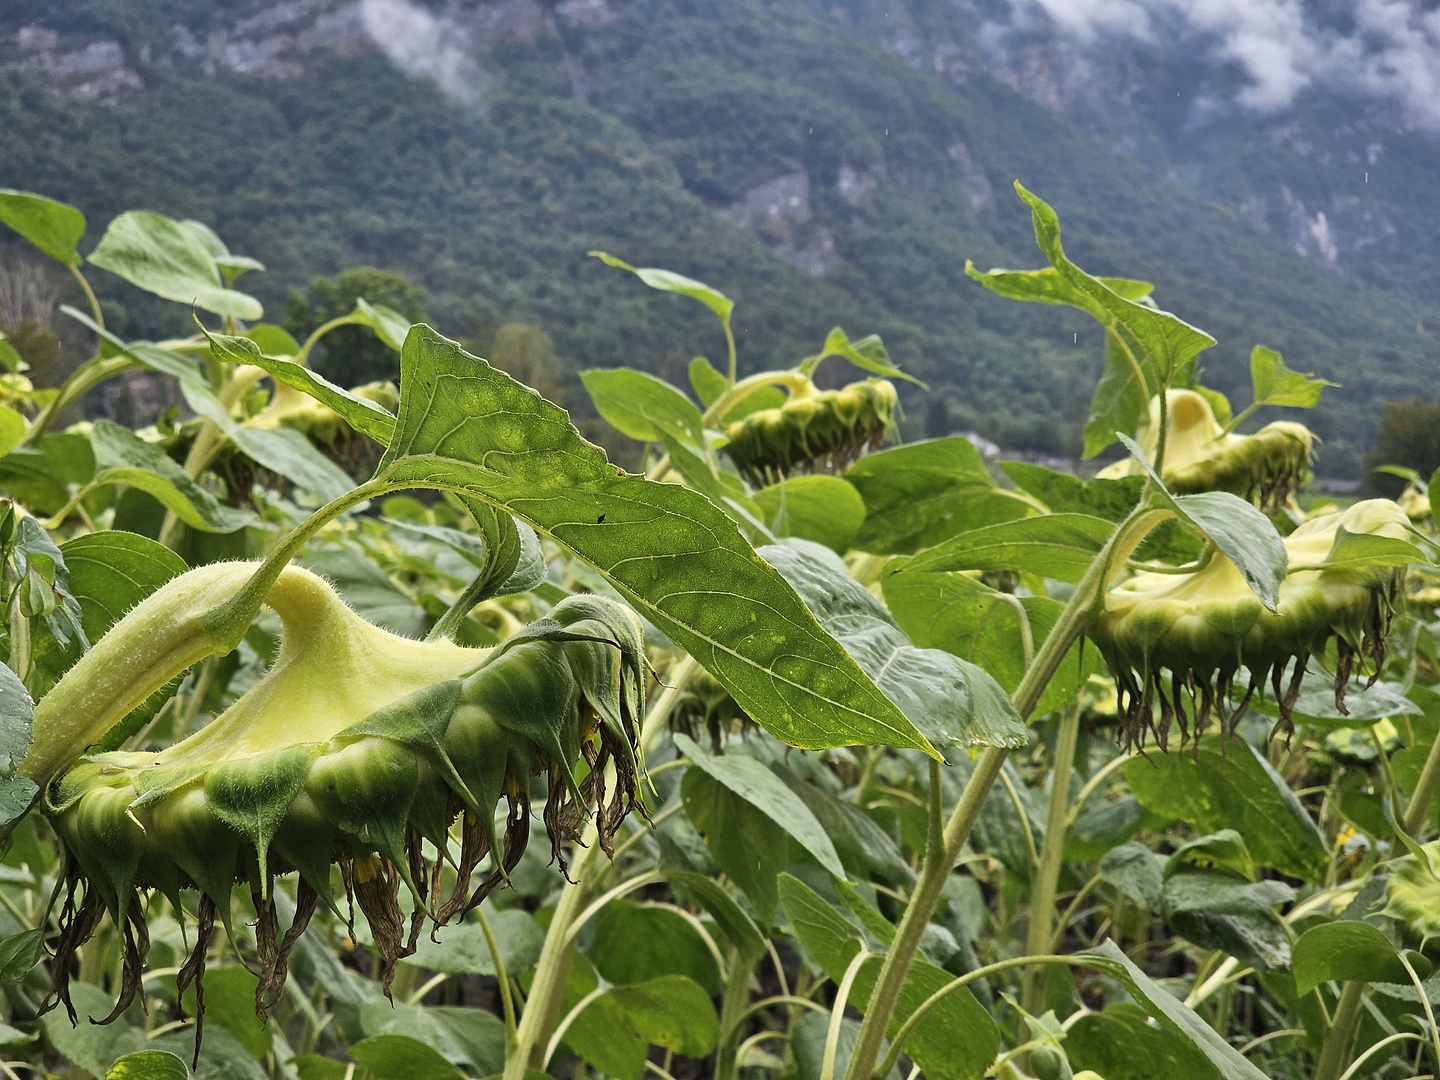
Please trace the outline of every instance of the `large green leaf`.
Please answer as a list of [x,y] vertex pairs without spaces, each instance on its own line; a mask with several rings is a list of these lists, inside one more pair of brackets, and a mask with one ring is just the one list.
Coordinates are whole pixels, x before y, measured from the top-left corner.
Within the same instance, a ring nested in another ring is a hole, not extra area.
[[1082,455],[1086,458],[1092,458],[1116,442],[1118,434],[1136,432],[1148,414],[1149,380],[1144,377],[1142,368],[1131,362],[1131,357],[1116,335],[1107,333],[1105,337],[1105,360],[1101,378],[1094,391],[1083,431]]
[[[1427,692],[1424,687],[1413,687],[1408,693],[1401,684],[1386,680],[1368,686],[1365,678],[1353,678],[1345,688],[1345,713],[1337,707],[1334,679],[1328,672],[1307,670],[1292,710],[1293,720],[1324,728],[1368,728],[1381,719],[1418,715],[1425,711],[1414,701],[1421,701]],[[1251,703],[1251,708],[1272,716],[1279,716],[1278,706],[1272,699],[1259,700],[1258,695]]]
[[[496,975],[494,959],[481,926],[473,921],[450,925],[436,930],[433,939],[427,935],[419,940],[415,953],[403,961],[432,971],[453,974]],[[508,975],[517,976],[535,967],[544,943],[544,931],[528,912],[516,908],[487,912]]]
[[719,883],[701,874],[689,871],[666,869],[661,870],[678,896],[705,909],[720,930],[745,960],[757,959],[765,950],[765,939],[753,920]]
[[590,251],[590,255],[599,259],[608,266],[626,270],[636,275],[640,280],[653,289],[684,295],[701,302],[714,313],[728,327],[734,304],[728,297],[704,283],[667,270],[652,268],[637,268],[618,258],[601,251]]
[[826,634],[789,585],[752,550],[725,514],[698,493],[625,473],[581,437],[561,409],[423,325],[412,328],[402,356],[401,404],[395,437],[376,475],[388,484],[448,487],[505,508],[598,569],[617,590],[721,681],[744,710],[771,733],[794,746],[820,748],[861,743],[931,748],[921,733],[875,687],[839,643]]
[[1290,962],[1290,937],[1273,908],[1294,898],[1293,890],[1279,881],[1249,882],[1223,871],[1183,867],[1172,872],[1165,881],[1162,910],[1170,929],[1205,949],[1220,950],[1236,957],[1241,963],[1263,971],[1286,967]]
[[129,211],[114,218],[90,258],[91,263],[111,272],[142,289],[170,300],[195,306],[218,315],[253,321],[264,315],[261,304],[251,296],[223,287],[215,256],[195,234],[178,221],[150,211]]
[[1325,388],[1336,384],[1309,374],[1292,371],[1284,363],[1279,352],[1257,344],[1252,351],[1250,362],[1253,393],[1252,410],[1261,406],[1283,406],[1309,408],[1318,405]]
[[1227,492],[1210,492],[1172,497],[1139,445],[1122,435],[1121,440],[1149,474],[1161,500],[1183,520],[1198,531],[1235,565],[1247,583],[1265,605],[1273,611],[1278,603],[1278,590],[1288,571],[1288,557],[1283,543],[1272,522],[1251,503]]
[[402,347],[410,326],[409,320],[396,310],[380,303],[371,303],[363,297],[356,297],[353,318],[358,322],[371,328],[386,346],[399,351]]
[[1244,836],[1257,863],[1305,880],[1315,880],[1328,864],[1328,849],[1322,834],[1294,794],[1263,757],[1242,739],[1209,735],[1191,752],[1149,755],[1135,758],[1125,766],[1125,779],[1143,806],[1165,818],[1185,820],[1206,833],[1232,828]]
[[[1335,981],[1409,983],[1410,975],[1394,945],[1378,928],[1366,922],[1345,920],[1313,926],[1300,936],[1293,949],[1292,970],[1297,994],[1303,996],[1324,982]],[[1430,962],[1418,954],[1411,953],[1408,958],[1422,981],[1431,971]]]
[[1147,911],[1158,913],[1162,908],[1164,883],[1162,873],[1163,861],[1143,844],[1131,842],[1112,849],[1101,858],[1097,872],[1101,880],[1111,885]]
[[0,457],[7,455],[21,444],[29,425],[24,417],[14,409],[0,404]]
[[147,1049],[144,1032],[123,1023],[103,1025],[86,1021],[105,1017],[111,1010],[114,1000],[100,988],[88,983],[71,982],[70,993],[79,1021],[77,1025],[72,1025],[64,1009],[51,1010],[43,1019],[45,1033],[50,1044],[70,1062],[94,1076],[103,1077],[111,1064],[123,1056]]
[[632,1034],[645,1042],[690,1058],[704,1058],[714,1050],[718,1038],[719,1024],[709,993],[692,980],[682,975],[666,975],[639,984],[613,987],[595,999],[586,1011],[595,1014],[607,1025]]
[[23,682],[6,664],[0,664],[0,777],[11,777],[30,746],[32,734],[33,702]]
[[44,945],[44,931],[32,929],[23,931],[15,935],[0,939],[0,985],[13,985],[21,982],[39,961]]
[[1064,1046],[1070,1065],[1076,1070],[1090,1070],[1109,1080],[1209,1080],[1220,1075],[1198,1050],[1170,1030],[1152,1025],[1145,1010],[1134,1004],[1124,1002],[1107,1005],[1103,1012],[1088,1013],[1070,1026]]
[[1052,578],[1073,584],[1079,581],[1115,528],[1113,523],[1103,518],[1073,513],[1058,513],[996,524],[961,534],[923,552],[895,569],[905,572],[923,572],[977,570],[983,571],[1010,570]]
[[684,734],[675,734],[674,739],[677,748],[699,769],[765,814],[806,850],[831,874],[843,878],[845,871],[829,838],[806,804],[777,776],[757,760],[739,754],[711,755]]
[[[962,573],[913,573],[908,563],[895,572],[882,575],[882,588],[891,613],[909,638],[922,648],[941,649],[987,671],[1007,694],[1014,694],[1029,666],[1023,633],[1028,628],[1033,650],[1041,647],[1064,607],[1059,601],[1043,596],[1018,597],[997,591]],[[1077,693],[1098,664],[1095,651],[1075,642],[1041,695],[1034,711],[1038,717],[1062,706]]]
[[713,995],[721,991],[719,971],[714,957],[701,934],[685,915],[667,906],[649,905],[626,899],[611,900],[597,916],[594,942],[588,950],[588,957],[604,980],[617,985],[633,985],[668,975],[684,975]]
[[[1165,387],[1188,382],[1198,353],[1215,344],[1215,339],[1173,315],[1144,302],[1149,286],[1124,279],[1102,279],[1086,273],[1067,258],[1062,247],[1059,218],[1051,207],[1017,182],[1016,191],[1031,211],[1036,243],[1051,265],[1045,270],[977,272],[967,261],[967,274],[994,292],[1012,299],[1076,307],[1095,318],[1105,329],[1116,350],[1114,363],[1107,360],[1106,378],[1100,389],[1109,404],[1092,415],[1087,431],[1087,453],[1094,453],[1092,438],[1099,439],[1100,424],[1112,422],[1124,423],[1137,395],[1142,406]],[[1133,372],[1134,388],[1123,378],[1119,359]]]
[[[795,1061],[796,1080],[826,1080],[823,1073],[824,1055],[829,1029],[829,1017],[822,1012],[807,1011],[792,1024],[791,1050]],[[832,1077],[844,1077],[859,1034],[860,1023],[844,1017],[838,1036]],[[889,1073],[886,1080],[902,1080],[898,1063]]]
[[1217,1071],[1222,1080],[1266,1080],[1265,1076],[1222,1038],[1208,1022],[1185,1005],[1171,992],[1151,979],[1112,941],[1107,939],[1102,945],[1083,954],[1096,961],[1096,966],[1119,979],[1139,1005],[1164,1027],[1198,1050]]
[[796,476],[755,492],[752,498],[763,512],[766,522],[777,537],[796,537],[822,544],[838,554],[843,554],[850,550],[866,516],[866,505],[855,487],[842,478],[822,474]]
[[292,482],[295,486],[316,496],[324,503],[341,497],[355,486],[351,477],[323,454],[300,432],[285,428],[268,429],[246,426],[236,421],[218,398],[202,385],[193,381],[182,382],[182,390],[187,402],[196,413],[215,423],[240,451],[264,468]]
[[960,746],[1021,746],[1027,738],[1025,726],[1014,710],[1007,695],[986,670],[957,655],[936,648],[917,648],[897,623],[864,587],[850,577],[844,563],[830,550],[801,540],[764,548],[760,552],[800,594],[828,632],[837,638],[883,691],[933,744]]
[[87,220],[77,208],[36,194],[8,189],[0,189],[0,220],[28,240],[44,254],[68,267],[80,266],[82,260],[75,247],[83,236]]
[[125,1055],[114,1062],[106,1072],[103,1080],[189,1080],[191,1074],[187,1064],[176,1055],[167,1051],[157,1050],[147,1050]]
[[349,1048],[350,1056],[376,1080],[464,1080],[465,1074],[429,1045],[411,1037],[398,1034],[381,1034],[362,1040]]
[[998,466],[1019,488],[1038,499],[1054,514],[1076,513],[1119,523],[1136,507],[1144,487],[1144,477],[1135,476],[1113,479],[1094,479],[1086,482],[1073,475],[1023,461],[1001,461]]
[[883,377],[904,379],[928,389],[925,383],[902,371],[891,362],[888,352],[878,334],[872,334],[852,342],[841,327],[835,327],[828,334],[821,352],[802,361],[799,369],[811,375],[822,361],[832,356],[844,358],[861,369]]
[[[89,642],[98,641],[119,618],[162,585],[188,568],[179,555],[148,537],[113,529],[77,536],[60,547],[69,571],[69,591],[79,604],[81,625]],[[35,638],[32,677],[34,690],[42,695],[78,660],[83,650],[78,640],[62,645],[51,635],[39,635]]]
[[591,369],[581,372],[581,379],[601,416],[625,435],[640,441],[657,441],[664,430],[681,436],[693,446],[704,446],[703,422],[700,411],[691,400],[676,387],[647,373],[627,368],[612,369]]
[[265,355],[257,344],[247,338],[208,333],[213,355],[222,362],[253,365],[262,368],[277,381],[308,394],[337,412],[354,429],[375,439],[387,446],[394,432],[395,418],[377,403],[345,390],[304,366],[291,360]]
[[[992,1064],[999,1045],[999,1033],[992,1019],[967,987],[949,993],[918,1023],[903,1050],[931,1080],[980,1080]],[[817,965],[837,984],[866,939],[865,934],[813,890],[792,876],[784,874],[779,881],[784,911],[800,943]],[[907,976],[888,1029],[891,1037],[934,992],[953,982],[953,976],[923,958],[917,956]],[[877,955],[863,963],[853,983],[848,1005],[863,1012],[868,1003],[881,967],[881,957]]]
[[790,839],[784,828],[770,815],[702,770],[693,768],[687,770],[681,784],[681,795],[687,816],[702,837],[716,864],[749,899],[762,923],[767,925],[773,920],[778,899],[777,878],[789,863]]
[[859,549],[877,554],[907,554],[935,545],[962,532],[1032,514],[1032,505],[1022,497],[997,487],[978,450],[966,438],[955,436],[897,447],[867,456],[851,467],[844,477],[860,492],[868,514],[854,542]]
[[144,441],[127,429],[102,419],[94,424],[91,433],[97,468],[93,484],[117,483],[137,488],[153,496],[187,525],[205,532],[228,533],[244,527],[254,519],[250,513],[221,504],[211,493],[203,488],[159,447]]
[[[232,964],[208,969],[204,978],[206,1036],[217,1027],[225,1029],[256,1061],[264,1061],[273,1046],[268,1024],[256,1016],[257,977],[243,966]],[[185,996],[183,1004],[187,1015],[195,1015],[196,1005],[193,988]]]

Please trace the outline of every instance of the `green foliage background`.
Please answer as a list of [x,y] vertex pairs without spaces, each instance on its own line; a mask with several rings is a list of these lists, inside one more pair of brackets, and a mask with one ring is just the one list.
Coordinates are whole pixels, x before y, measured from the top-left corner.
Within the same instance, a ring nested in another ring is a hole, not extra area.
[[[205,0],[140,5],[133,0],[89,0],[40,17],[58,30],[116,37],[147,83],[142,93],[115,109],[64,102],[38,83],[12,78],[0,97],[0,178],[86,206],[98,227],[119,209],[140,205],[212,223],[235,249],[286,270],[245,281],[280,321],[288,289],[355,264],[397,270],[428,290],[430,316],[455,336],[485,335],[506,320],[538,325],[550,334],[569,377],[583,366],[640,365],[679,382],[692,353],[724,354],[709,314],[680,301],[657,298],[584,258],[591,247],[615,251],[637,265],[662,265],[709,282],[734,297],[743,371],[795,361],[838,322],[853,334],[880,332],[899,364],[931,382],[944,407],[911,408],[912,435],[973,427],[1006,445],[1066,453],[1077,447],[1079,418],[1102,363],[1097,333],[1079,315],[1010,306],[963,281],[963,263],[1028,267],[1037,263],[1027,216],[1008,191],[1015,177],[1053,203],[1065,221],[1072,257],[1094,272],[1153,279],[1158,301],[1221,340],[1203,359],[1207,382],[1246,401],[1246,356],[1257,341],[1282,350],[1291,365],[1341,382],[1312,420],[1324,440],[1321,473],[1353,473],[1372,438],[1379,401],[1405,395],[1435,362],[1418,302],[1368,287],[1297,256],[1282,242],[1135,161],[1118,156],[980,72],[957,85],[906,63],[804,0],[743,0],[716,6],[676,0],[610,0],[617,19],[596,27],[555,20],[534,41],[505,41],[478,57],[491,82],[478,111],[451,105],[431,83],[402,76],[377,52],[323,64],[306,76],[281,82],[138,63],[143,49],[165,47],[179,22],[202,34],[221,8]],[[830,230],[842,264],[822,280],[792,266],[714,213],[757,184],[803,169],[816,221]],[[107,292],[126,306],[128,335],[176,333],[180,315],[108,281]],[[984,172],[995,206],[971,209],[957,146]],[[835,180],[842,165],[879,181],[855,208],[842,201]]]

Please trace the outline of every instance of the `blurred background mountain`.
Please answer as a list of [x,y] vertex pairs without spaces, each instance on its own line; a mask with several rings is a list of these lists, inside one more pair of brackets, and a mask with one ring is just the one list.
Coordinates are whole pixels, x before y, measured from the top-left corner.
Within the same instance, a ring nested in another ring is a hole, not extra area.
[[[640,365],[681,384],[691,355],[724,356],[718,327],[700,306],[655,293],[585,257],[594,247],[701,278],[734,298],[742,369],[787,363],[816,351],[829,327],[882,335],[898,363],[931,383],[930,396],[906,396],[911,436],[973,430],[1009,449],[1071,456],[1102,359],[1099,331],[1083,315],[1004,302],[964,279],[964,264],[1029,268],[1042,262],[1010,182],[1018,178],[1059,210],[1070,255],[1089,271],[1151,279],[1159,302],[1220,339],[1202,358],[1206,382],[1247,402],[1249,350],[1257,341],[1282,350],[1289,366],[1338,381],[1316,416],[1323,476],[1359,476],[1385,401],[1435,395],[1440,323],[1440,14],[1422,0],[457,0],[0,0],[0,185],[38,191],[80,205],[97,235],[115,212],[140,207],[204,221],[271,271],[245,279],[273,319],[301,332],[365,289],[526,372],[583,413],[575,372],[587,366]],[[105,279],[112,317],[123,334],[154,337],[184,332],[185,313]],[[356,344],[320,360],[340,380],[372,379],[387,361]],[[13,245],[0,249],[6,275],[60,295]]]

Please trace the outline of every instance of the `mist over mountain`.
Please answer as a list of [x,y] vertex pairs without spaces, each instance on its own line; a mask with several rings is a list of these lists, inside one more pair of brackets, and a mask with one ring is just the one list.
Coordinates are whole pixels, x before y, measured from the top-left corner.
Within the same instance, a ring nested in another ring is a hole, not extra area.
[[[1099,333],[1082,315],[1005,303],[964,279],[964,264],[1038,266],[1027,215],[1008,189],[1017,178],[1058,208],[1069,252],[1087,270],[1154,280],[1159,302],[1220,339],[1202,358],[1207,381],[1245,403],[1249,348],[1260,341],[1339,383],[1315,418],[1325,473],[1351,473],[1372,437],[1378,405],[1440,375],[1431,310],[1440,285],[1440,16],[1423,4],[1381,0],[1311,3],[1222,0],[737,0],[720,6],[677,0],[149,0],[84,0],[54,8],[0,1],[0,185],[40,191],[81,205],[97,235],[114,212],[141,206],[208,221],[233,247],[271,266],[252,288],[278,319],[289,288],[360,262],[397,270],[429,289],[431,318],[454,336],[502,321],[532,322],[551,334],[567,369],[639,363],[681,384],[690,355],[724,348],[709,315],[585,259],[593,247],[702,278],[735,298],[742,367],[792,361],[815,350],[830,326],[882,334],[898,362],[932,383],[929,398],[907,397],[911,435],[974,428],[1010,447],[1072,453],[1101,358]],[[110,279],[106,292],[125,307],[131,334],[172,332],[178,314],[153,306]]]

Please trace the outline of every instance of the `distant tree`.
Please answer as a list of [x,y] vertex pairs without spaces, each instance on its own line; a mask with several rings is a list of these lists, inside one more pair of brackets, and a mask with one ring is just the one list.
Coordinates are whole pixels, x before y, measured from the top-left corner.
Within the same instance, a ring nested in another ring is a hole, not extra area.
[[1366,458],[1368,485],[1376,492],[1393,496],[1404,486],[1404,482],[1395,477],[1373,472],[1375,468],[1384,465],[1395,465],[1413,469],[1427,480],[1440,465],[1440,405],[1418,398],[1387,401],[1382,405],[1375,449]]
[[[300,342],[323,324],[353,312],[357,298],[393,308],[413,323],[425,320],[427,292],[398,274],[372,267],[359,267],[343,271],[334,278],[316,277],[305,291],[292,289],[288,297],[285,326]],[[398,356],[367,327],[344,326],[327,334],[311,356],[312,367],[346,387],[399,376]]]
[[533,388],[550,400],[563,403],[563,366],[550,335],[538,327],[520,322],[506,322],[499,326],[487,343],[466,341],[466,345],[517,380]]

